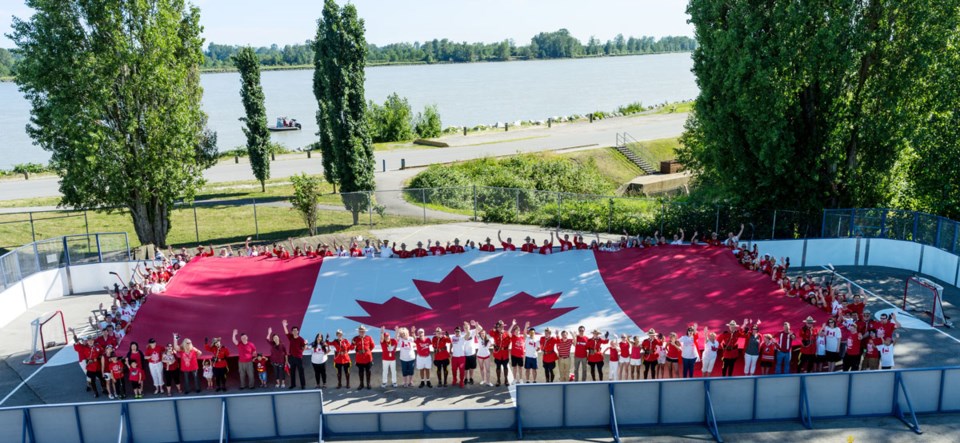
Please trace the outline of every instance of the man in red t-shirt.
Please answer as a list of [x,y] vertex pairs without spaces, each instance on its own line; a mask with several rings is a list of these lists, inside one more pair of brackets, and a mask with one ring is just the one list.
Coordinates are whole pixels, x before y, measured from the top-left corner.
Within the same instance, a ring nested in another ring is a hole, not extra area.
[[537,247],[534,241],[529,236],[525,238],[525,242],[521,247],[521,251],[523,252],[532,253],[537,251]]
[[289,389],[294,389],[296,386],[296,380],[295,375],[299,374],[299,378],[301,389],[306,389],[303,362],[303,355],[307,344],[304,338],[299,335],[299,328],[295,326],[288,328],[288,321],[283,319],[282,324],[285,333],[288,339],[288,361],[290,368],[290,374],[291,384]]
[[256,347],[253,343],[249,341],[247,334],[239,334],[238,340],[238,329],[233,329],[232,340],[237,348],[238,352],[238,368],[240,383],[240,390],[247,388],[247,381],[250,389],[255,388],[256,384],[255,371],[254,373],[253,360],[256,355]]
[[426,337],[423,328],[417,330],[417,337],[414,341],[417,348],[417,353],[416,366],[419,371],[421,382],[419,386],[422,389],[426,384],[426,387],[431,388],[430,375],[431,357],[430,357],[432,342],[430,338]]
[[494,252],[495,250],[494,244],[493,246],[489,237],[487,237],[484,244],[480,246],[479,250],[483,252]]
[[516,246],[512,243],[512,238],[508,237],[506,241],[507,242],[504,242],[501,235],[501,231],[498,230],[498,240],[501,244],[502,246],[504,251],[514,251],[516,250]]
[[574,365],[573,372],[575,381],[586,381],[587,360],[587,344],[589,339],[585,334],[585,326],[581,325],[578,328],[578,333],[574,338]]
[[72,327],[69,331],[73,334],[74,348],[78,355],[80,365],[83,369],[86,375],[87,387],[87,391],[93,390],[96,398],[99,397],[98,385],[96,381],[99,380],[99,385],[106,394],[106,383],[100,368],[100,361],[102,353],[102,348],[99,348],[92,337],[88,337],[84,340],[80,340],[76,335]]
[[464,249],[460,244],[459,238],[455,238],[454,240],[454,244],[449,246],[448,247],[446,252],[451,254],[455,254],[464,253]]
[[400,249],[396,249],[396,244],[394,243],[392,247],[393,252],[398,258],[405,259],[411,258],[413,256],[411,252],[406,249],[406,244],[401,242]]
[[[525,360],[525,346],[526,338],[519,326],[514,320],[511,329],[511,343],[510,358],[514,376],[515,382],[519,382],[521,376],[522,377]],[[529,321],[524,328],[524,330],[529,330]]]
[[[372,389],[371,382],[372,352],[374,348],[374,343],[373,338],[366,334],[366,328],[362,325],[358,327],[358,335],[353,338],[352,342],[352,346],[355,351],[356,363],[358,369],[359,381],[358,390],[362,390],[365,385],[367,389]],[[366,379],[366,386],[364,383]]]
[[575,235],[574,240],[574,245],[577,250],[585,250],[590,248],[589,244],[585,243],[582,236],[579,233]]
[[858,332],[855,325],[850,325],[845,332],[845,338],[846,350],[842,360],[842,369],[844,372],[851,371],[860,371],[862,356],[862,343],[863,335]]
[[569,234],[564,234],[561,239],[560,234],[559,228],[556,233],[556,238],[560,245],[560,251],[563,252],[571,250],[574,246],[573,242],[569,241]]
[[417,242],[417,248],[413,249],[411,252],[412,257],[417,258],[425,257],[430,253],[425,249],[423,247],[423,243],[421,242]]
[[447,384],[449,372],[451,340],[441,328],[437,327],[435,331],[435,335],[432,339],[432,345],[435,352],[433,362],[436,369],[438,381],[438,387],[445,387]]
[[501,319],[496,325],[494,331],[490,334],[493,340],[493,355],[497,380],[496,386],[499,387],[501,384],[501,373],[508,386],[509,385],[508,376],[508,368],[510,351],[510,347],[512,340],[509,332],[504,330],[504,323]]
[[363,251],[358,245],[356,242],[353,242],[349,251],[350,257],[363,257],[364,255]]

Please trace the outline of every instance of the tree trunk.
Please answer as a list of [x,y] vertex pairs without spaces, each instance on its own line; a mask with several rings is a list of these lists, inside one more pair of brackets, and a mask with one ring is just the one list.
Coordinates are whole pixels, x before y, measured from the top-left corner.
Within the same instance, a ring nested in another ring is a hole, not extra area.
[[265,181],[263,180],[261,180],[261,191],[264,192],[265,192]]
[[353,225],[355,226],[359,224],[359,213],[361,213],[357,210],[353,210],[352,212],[353,220]]
[[135,231],[141,244],[152,244],[161,249],[167,247],[166,238],[170,228],[169,209],[167,205],[161,202],[157,198],[153,197],[145,201],[141,200],[136,201],[129,205],[129,207]]

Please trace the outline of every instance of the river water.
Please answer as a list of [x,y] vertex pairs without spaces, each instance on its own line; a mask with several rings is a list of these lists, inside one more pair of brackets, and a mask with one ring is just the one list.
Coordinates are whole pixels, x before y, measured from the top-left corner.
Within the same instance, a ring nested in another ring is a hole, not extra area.
[[[690,53],[517,62],[370,67],[367,71],[366,97],[381,103],[393,92],[408,98],[415,113],[429,103],[438,105],[444,127],[546,119],[550,117],[614,110],[619,106],[638,100],[647,105],[695,98],[698,92],[693,73]],[[316,102],[312,90],[312,70],[262,72],[262,78],[269,124],[274,124],[278,116],[296,117],[303,125],[303,130],[272,134],[272,139],[291,149],[301,148],[316,141]],[[30,107],[13,82],[0,82],[0,169],[26,162],[46,163],[50,154],[33,145],[24,129],[28,122]],[[218,145],[222,151],[246,144],[239,119],[244,113],[239,95],[240,79],[238,73],[218,73],[202,75],[204,91],[203,106],[209,117],[209,124],[218,134]]]

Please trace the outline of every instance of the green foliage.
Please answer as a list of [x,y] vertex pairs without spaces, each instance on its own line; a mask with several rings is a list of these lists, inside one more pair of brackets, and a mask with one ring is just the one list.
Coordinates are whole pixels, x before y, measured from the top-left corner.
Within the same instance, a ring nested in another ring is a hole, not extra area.
[[629,115],[636,114],[642,112],[646,110],[643,105],[641,101],[637,101],[623,106],[619,106],[616,111],[618,113],[622,115]]
[[290,200],[292,208],[298,212],[302,218],[309,232],[310,236],[316,235],[317,221],[319,210],[319,198],[321,194],[322,183],[320,178],[303,173],[290,177],[294,193]]
[[366,114],[371,138],[374,143],[408,141],[414,138],[412,123],[412,111],[407,99],[393,92],[386,100],[383,106],[378,105],[372,101],[369,101]]
[[265,181],[270,178],[270,142],[264,101],[265,99],[261,84],[259,62],[256,54],[250,46],[241,49],[233,59],[240,73],[241,79],[241,87],[240,92],[246,115],[239,119],[247,125],[242,129],[247,139],[247,151],[250,158],[250,164],[255,177],[261,184],[262,191],[265,191]]
[[23,163],[13,165],[12,172],[16,174],[22,174],[26,173],[33,174],[48,172],[49,168],[41,164],[35,163]]
[[364,93],[365,67],[367,48],[364,33],[364,21],[358,17],[355,5],[348,4],[341,8],[332,0],[325,0],[322,18],[318,22],[317,36],[315,47],[314,93],[319,105],[317,116],[325,178],[330,184],[339,182],[345,207],[352,212],[354,224],[358,223],[359,213],[366,210],[371,203],[370,192],[375,189],[373,148],[367,125]]
[[16,61],[12,52],[6,49],[0,47],[0,77],[8,77],[14,75],[15,71]]
[[[913,200],[931,202],[956,196],[946,183],[954,180],[938,167],[958,163],[955,125],[958,21],[960,0],[920,0],[907,3],[786,1],[772,2],[692,0],[688,7],[699,45],[694,54],[694,72],[701,90],[683,136],[679,160],[695,172],[702,189],[740,206],[759,208],[788,207],[814,211],[826,207],[858,207],[886,206],[902,189],[909,189]],[[914,178],[916,185],[897,181],[907,177],[900,164],[906,161],[918,166],[926,155],[941,156],[932,167],[923,165],[930,178]]]
[[27,20],[14,18],[11,37],[23,59],[17,64],[17,83],[31,104],[31,122],[27,132],[40,147],[52,153],[51,166],[61,174],[62,205],[77,207],[127,207],[130,211],[140,243],[166,246],[172,204],[179,199],[191,200],[203,181],[204,159],[197,158],[206,120],[200,105],[201,94],[199,68],[203,60],[199,10],[180,0],[104,0],[93,3],[79,0],[27,0],[32,16]]
[[439,137],[442,133],[442,123],[439,111],[436,105],[427,105],[422,113],[418,113],[414,121],[414,131],[417,137],[422,138],[434,138]]

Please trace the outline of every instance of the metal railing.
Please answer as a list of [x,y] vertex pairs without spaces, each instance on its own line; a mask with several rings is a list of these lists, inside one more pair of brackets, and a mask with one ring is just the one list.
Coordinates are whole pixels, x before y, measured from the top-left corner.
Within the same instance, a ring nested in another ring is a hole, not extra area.
[[81,264],[129,261],[131,256],[127,233],[123,232],[69,235],[32,242],[8,252],[0,257],[0,292],[29,276],[38,272]]
[[960,222],[943,217],[921,212],[881,208],[857,208],[855,209],[828,209],[823,211],[820,236],[824,238],[857,237],[882,238],[911,241],[945,250],[956,254],[960,249]]

